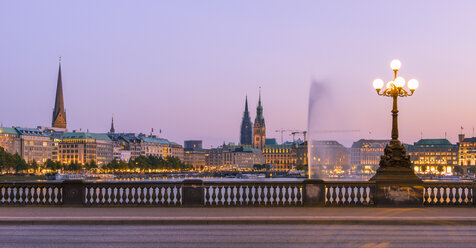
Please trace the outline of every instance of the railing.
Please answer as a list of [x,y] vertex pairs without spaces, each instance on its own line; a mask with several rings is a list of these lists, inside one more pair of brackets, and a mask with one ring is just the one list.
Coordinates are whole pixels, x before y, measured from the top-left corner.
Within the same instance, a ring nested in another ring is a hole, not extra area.
[[447,206],[476,206],[474,196],[476,183],[470,182],[421,182],[413,184],[394,182],[389,183],[336,181],[307,180],[301,181],[235,181],[205,182],[201,180],[186,180],[179,182],[88,182],[77,180],[59,182],[24,182],[0,183],[0,206],[89,206],[93,207],[124,206],[149,206],[153,207],[170,206],[203,206],[207,207],[244,206],[261,206],[268,207],[291,206],[349,207],[396,206],[400,207],[411,206],[416,207],[423,206],[434,207]]
[[367,206],[374,205],[375,189],[375,182],[348,182],[344,181],[342,182],[324,182],[325,186],[325,206]]
[[22,182],[20,183],[0,183],[0,205],[62,205],[62,184],[55,182]]
[[205,206],[300,206],[303,204],[302,193],[303,184],[300,182],[206,182],[203,187],[205,196],[204,203]]
[[452,182],[428,182],[424,184],[423,201],[424,206],[474,206],[474,188],[472,183]]
[[127,205],[140,206],[176,206],[181,205],[182,198],[181,195],[182,192],[181,183],[169,183],[159,182],[151,183],[137,182],[131,183],[109,182],[86,182],[84,185],[85,194],[84,204],[91,206],[112,206],[116,205],[121,206]]

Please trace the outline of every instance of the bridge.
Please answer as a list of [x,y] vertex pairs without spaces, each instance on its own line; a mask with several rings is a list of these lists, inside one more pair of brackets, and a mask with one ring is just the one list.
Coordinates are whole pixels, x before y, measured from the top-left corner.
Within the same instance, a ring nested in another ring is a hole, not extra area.
[[63,247],[67,243],[69,247],[172,247],[289,247],[290,243],[296,247],[472,247],[476,239],[476,211],[474,197],[475,182],[443,182],[425,181],[411,185],[407,182],[394,182],[390,185],[372,181],[361,182],[312,180],[290,181],[218,181],[186,180],[179,182],[103,182],[69,180],[49,182],[22,182],[0,183],[0,247],[59,247]]

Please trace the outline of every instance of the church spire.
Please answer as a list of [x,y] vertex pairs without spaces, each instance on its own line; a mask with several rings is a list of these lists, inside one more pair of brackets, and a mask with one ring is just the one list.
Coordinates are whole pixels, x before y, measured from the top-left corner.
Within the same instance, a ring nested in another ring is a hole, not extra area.
[[111,126],[109,133],[111,134],[114,134],[115,133],[114,122],[113,116],[112,115]]
[[58,128],[66,128],[67,123],[66,120],[66,113],[64,107],[63,90],[62,85],[61,64],[61,58],[60,56],[59,63],[59,67],[57,85],[55,102],[55,106],[53,111],[52,126]]
[[266,132],[265,121],[263,115],[263,108],[261,102],[261,86],[259,89],[259,100],[257,108],[257,112],[253,129],[253,147],[256,149],[262,150],[264,148],[266,139]]
[[240,136],[240,144],[243,145],[251,145],[252,143],[252,125],[248,109],[248,104],[247,97],[246,95],[245,105],[245,109],[243,115],[241,127]]

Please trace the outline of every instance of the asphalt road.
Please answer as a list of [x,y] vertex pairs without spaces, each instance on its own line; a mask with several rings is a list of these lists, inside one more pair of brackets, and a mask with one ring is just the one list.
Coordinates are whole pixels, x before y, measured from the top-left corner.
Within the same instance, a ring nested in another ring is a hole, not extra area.
[[240,247],[353,247],[423,247],[476,247],[476,226],[458,225],[414,225],[410,226],[400,225],[395,226],[389,225],[197,225],[129,226],[118,225],[108,226],[96,225],[90,226],[70,225],[20,225],[16,226],[4,225],[0,227],[0,247],[65,247],[69,248],[80,247],[191,247],[195,248],[204,247],[223,247],[227,248]]

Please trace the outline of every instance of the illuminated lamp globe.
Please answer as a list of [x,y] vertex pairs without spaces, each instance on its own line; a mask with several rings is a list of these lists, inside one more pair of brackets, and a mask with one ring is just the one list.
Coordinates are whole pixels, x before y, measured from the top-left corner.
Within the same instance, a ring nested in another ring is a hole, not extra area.
[[395,71],[400,69],[402,64],[401,65],[401,61],[397,59],[395,59],[391,61],[390,65],[391,69]]
[[419,83],[416,79],[412,79],[408,81],[408,86],[410,90],[416,90],[418,88],[419,84]]
[[373,87],[377,90],[383,89],[382,88],[384,84],[384,81],[381,79],[375,79],[373,82]]
[[388,89],[392,88],[393,82],[394,81],[389,81],[388,83],[387,81],[386,88]]
[[402,77],[397,77],[394,82],[395,86],[399,88],[402,88],[405,84],[405,79]]

